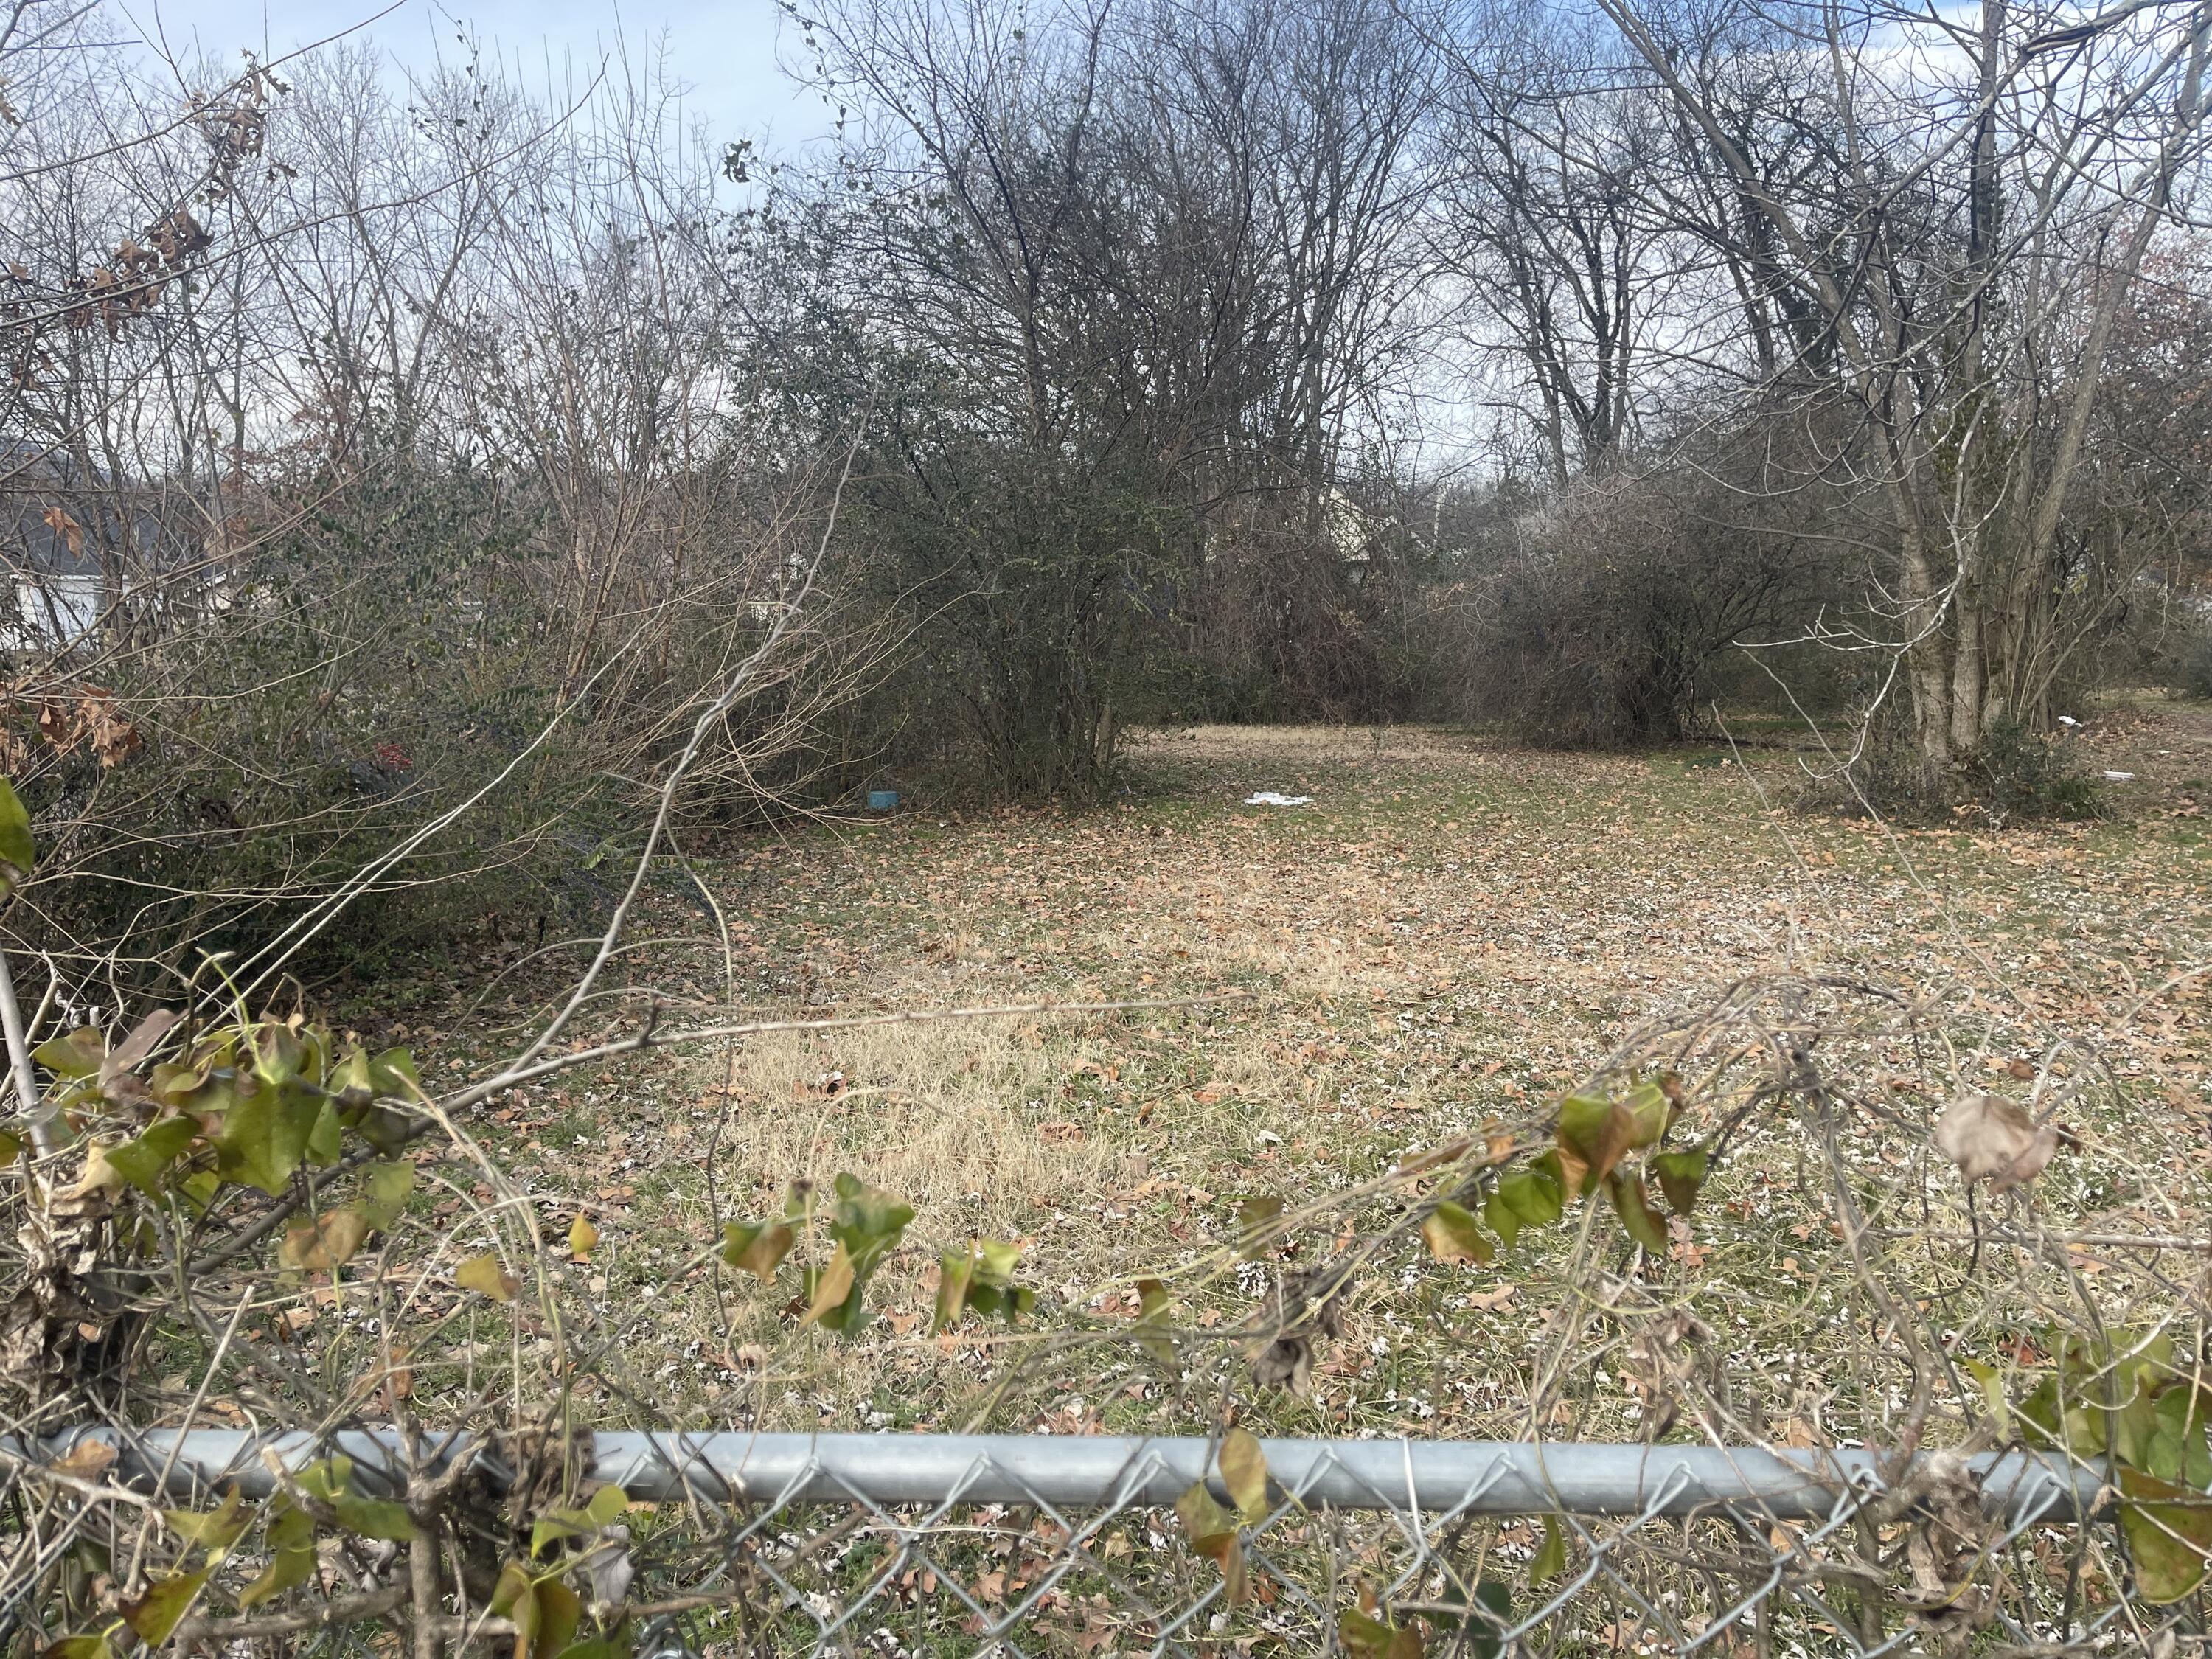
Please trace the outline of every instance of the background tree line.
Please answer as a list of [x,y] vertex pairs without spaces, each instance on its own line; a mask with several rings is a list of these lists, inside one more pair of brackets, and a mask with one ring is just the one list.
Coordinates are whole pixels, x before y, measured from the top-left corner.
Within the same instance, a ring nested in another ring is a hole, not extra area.
[[1978,790],[2099,683],[2150,678],[2205,689],[2205,257],[2199,227],[2208,9],[1984,4],[1967,15],[1669,0],[1536,12],[1465,0],[1130,0],[1034,9],[995,0],[856,0],[793,12],[786,47],[842,113],[836,141],[784,157],[681,127],[671,86],[617,64],[572,91],[529,91],[473,57],[410,83],[344,40],[276,64],[161,64],[100,11],[24,0],[5,21],[0,511],[13,569],[1,744],[53,851],[25,901],[74,973],[185,963],[225,945],[264,972],[497,912],[550,924],[606,901],[594,872],[705,707],[720,711],[678,818],[695,830],[836,800],[874,777],[1014,799],[1099,793],[1129,726],[1188,719],[1475,719],[1543,743],[1639,744],[1695,732],[1721,698],[1852,722],[1896,792],[1944,801]]

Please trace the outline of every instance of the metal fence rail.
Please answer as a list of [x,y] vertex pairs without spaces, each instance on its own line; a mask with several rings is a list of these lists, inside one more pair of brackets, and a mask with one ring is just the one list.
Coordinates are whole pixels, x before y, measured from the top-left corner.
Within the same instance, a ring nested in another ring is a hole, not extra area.
[[[1201,1437],[1012,1435],[602,1431],[589,1435],[591,1474],[647,1502],[692,1498],[721,1503],[1040,1504],[1072,1510],[1170,1505],[1201,1479],[1218,1484],[1215,1442]],[[1818,1519],[1887,1491],[1878,1454],[1863,1449],[1803,1450],[1607,1443],[1271,1439],[1261,1441],[1273,1485],[1307,1507],[1492,1516],[1689,1516],[1718,1506],[1753,1510],[1774,1519]],[[85,1429],[38,1443],[37,1456],[56,1462],[87,1441],[114,1445],[123,1470],[183,1497],[234,1483],[246,1498],[269,1495],[279,1468],[295,1471],[337,1450],[397,1486],[410,1464],[431,1474],[476,1449],[468,1435],[425,1437],[410,1461],[396,1431],[343,1431],[328,1437],[210,1431]],[[1989,1513],[2011,1519],[2071,1519],[2093,1509],[2102,1482],[2100,1470],[2050,1454],[2009,1452],[1963,1459]],[[498,1474],[496,1455],[485,1450],[487,1471]]]
[[[684,1580],[692,1592],[732,1591],[731,1607],[658,1619],[636,1635],[638,1652],[917,1654],[1353,1652],[1343,1619],[1354,1605],[1425,1633],[1426,1652],[1875,1654],[1956,1650],[1961,1592],[1920,1599],[1878,1587],[1869,1510],[1893,1493],[1875,1453],[1626,1444],[1264,1440],[1270,1480],[1267,1509],[1239,1531],[1238,1557],[1250,1594],[1234,1595],[1219,1565],[1194,1553],[1172,1505],[1201,1480],[1224,1498],[1213,1442],[1176,1437],[620,1432],[590,1435],[590,1473],[639,1498],[680,1507],[709,1568]],[[90,1439],[116,1446],[116,1475],[188,1499],[233,1484],[251,1497],[332,1450],[351,1457],[364,1484],[403,1482],[468,1455],[495,1486],[510,1478],[494,1443],[452,1436],[404,1447],[392,1433],[288,1434],[91,1431],[3,1449],[50,1460]],[[1934,1453],[1892,1472],[1927,1500],[1881,1510],[1885,1528],[1976,1526],[1975,1559],[1996,1564],[2098,1507],[2100,1470],[2014,1451],[1960,1460]],[[1971,1589],[1976,1627],[2015,1648],[2109,1650],[2118,1606],[2083,1607],[2031,1572],[2012,1571],[2006,1595]],[[1568,1548],[1557,1573],[1530,1574],[1534,1516],[1553,1516]]]

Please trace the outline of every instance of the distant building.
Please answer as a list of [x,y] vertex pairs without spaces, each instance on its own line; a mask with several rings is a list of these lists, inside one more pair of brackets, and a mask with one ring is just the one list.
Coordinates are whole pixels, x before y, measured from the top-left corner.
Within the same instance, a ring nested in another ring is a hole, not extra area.
[[[148,505],[129,504],[118,523],[118,493],[97,467],[88,478],[68,453],[27,438],[0,438],[0,560],[6,565],[6,591],[0,594],[0,650],[52,652],[87,638],[100,628],[107,572],[113,567],[125,594],[147,574],[179,563],[183,553],[164,532],[161,516]],[[126,523],[128,545],[115,545],[124,536]]]

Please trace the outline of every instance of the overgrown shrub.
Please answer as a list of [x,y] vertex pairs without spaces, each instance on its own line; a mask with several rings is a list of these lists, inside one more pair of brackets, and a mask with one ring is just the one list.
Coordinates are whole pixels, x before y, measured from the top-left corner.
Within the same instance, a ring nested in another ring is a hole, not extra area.
[[[1822,574],[1814,548],[1785,531],[1731,523],[1716,494],[1691,486],[1678,474],[1589,482],[1504,527],[1491,544],[1510,547],[1470,568],[1453,595],[1448,629],[1454,635],[1449,674],[1463,717],[1496,722],[1522,739],[1548,746],[1615,748],[1679,740],[1700,729],[1736,645],[1784,637],[1802,629],[1817,607]],[[1742,666],[1730,664],[1726,678],[1741,682]]]
[[2064,737],[2034,732],[2016,719],[2005,718],[1990,728],[1970,758],[1967,785],[1992,816],[2002,821],[2092,818],[2103,815],[2104,790],[2082,765],[2070,742]]
[[2172,672],[2170,683],[2187,696],[2212,701],[2212,628],[2192,632],[2172,657]]
[[[827,526],[835,453],[742,416],[759,376],[735,341],[749,313],[727,270],[712,174],[661,137],[659,111],[617,100],[557,121],[477,64],[400,94],[344,52],[308,57],[282,79],[256,66],[175,114],[175,84],[148,86],[88,12],[45,51],[7,61],[40,118],[12,130],[9,199],[25,233],[3,325],[12,361],[40,364],[0,392],[0,502],[9,513],[11,659],[0,692],[0,755],[36,813],[50,855],[15,934],[57,977],[152,981],[224,950],[313,975],[350,953],[439,943],[498,919],[526,927],[594,893],[580,880],[711,696],[745,664],[750,699],[724,711],[680,806],[689,822],[720,824],[808,804],[804,781],[830,754],[821,717],[874,659],[866,628],[835,631],[817,594],[790,620]],[[136,286],[93,306],[120,269]]]
[[1855,758],[1843,769],[1819,771],[1800,793],[1797,804],[1803,810],[1862,816],[1870,811],[1894,822],[1923,825],[1955,823],[1962,816],[1996,824],[2093,819],[2106,814],[2106,790],[2083,765],[2066,737],[2034,732],[2015,720],[2001,720],[1971,754],[1953,769],[1933,774],[1893,719],[1878,719]]

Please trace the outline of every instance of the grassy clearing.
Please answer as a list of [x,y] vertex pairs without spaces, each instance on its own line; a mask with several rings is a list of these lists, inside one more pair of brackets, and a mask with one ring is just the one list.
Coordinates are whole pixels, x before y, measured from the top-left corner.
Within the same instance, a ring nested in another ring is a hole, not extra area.
[[[587,1207],[605,1242],[573,1274],[615,1328],[633,1411],[786,1426],[1203,1425],[1237,1364],[1232,1344],[1205,1342],[1249,1317],[1271,1266],[1189,1277],[1232,1234],[1237,1199],[1262,1191],[1318,1201],[1378,1175],[1401,1154],[1496,1123],[1533,1121],[1653,1008],[1753,972],[1790,967],[1974,988],[1955,1035],[1979,1052],[1867,1054],[1900,1075],[1899,1101],[1922,1115],[1942,1103],[1905,1072],[1995,1083],[2063,1035],[2097,1051],[2121,1084],[2082,1097],[2072,1151],[2041,1185],[2052,1212],[2087,1231],[2169,1233],[2197,1226],[2204,1206],[2209,1046],[2203,982],[2144,994],[2212,955],[2212,855],[2192,796],[2212,766],[2198,711],[2169,709],[2094,737],[2100,763],[2138,775],[2118,790],[2126,820],[2044,830],[1905,833],[1775,811],[1796,762],[1773,749],[1622,757],[1528,754],[1431,731],[1205,729],[1155,735],[1137,748],[1129,794],[1105,811],[898,818],[827,828],[697,867],[727,917],[739,1001],[822,1014],[927,1006],[1252,994],[1249,1001],[1103,1018],[1030,1018],[752,1040],[730,1054],[644,1061],[508,1103],[485,1124],[493,1148],[556,1218]],[[1540,1392],[1549,1433],[1633,1434],[1639,1406],[1599,1349],[1565,1413],[1540,1364],[1572,1232],[1483,1270],[1395,1256],[1364,1284],[1305,1401],[1275,1396],[1269,1420],[1285,1432],[1522,1434]],[[1846,1291],[1789,1132],[1750,1137],[1652,1285],[1729,1322],[1762,1421],[1784,1439],[1845,1438],[1888,1408],[1851,1358]],[[920,1215],[873,1296],[884,1315],[851,1343],[793,1329],[793,1274],[770,1290],[697,1260],[716,1220],[776,1210],[787,1182],[847,1170],[909,1199]],[[934,1250],[973,1234],[1019,1238],[1041,1307],[1016,1337],[927,1336]],[[1942,1207],[1899,1214],[1899,1271],[1936,1291],[1966,1246],[1953,1178],[1915,1166],[1910,1140],[1873,1137],[1862,1148],[1871,1177],[1910,1175]],[[1182,1379],[1164,1379],[1133,1344],[1060,1355],[1061,1333],[1131,1317],[1135,1278],[1180,1273],[1181,1318],[1198,1342]],[[2118,1310],[2160,1310],[2175,1263],[2105,1251],[2081,1267]],[[690,946],[640,954],[638,976],[719,1002],[723,959]],[[2022,1309],[1986,1300],[1957,1316],[1967,1346],[2025,1341]],[[671,889],[659,932],[696,931],[707,909]],[[1314,795],[1309,807],[1244,807],[1257,788]],[[991,1393],[1020,1357],[1038,1362],[1017,1389]],[[1340,1218],[1370,1228],[1389,1206],[1369,1201]]]

